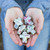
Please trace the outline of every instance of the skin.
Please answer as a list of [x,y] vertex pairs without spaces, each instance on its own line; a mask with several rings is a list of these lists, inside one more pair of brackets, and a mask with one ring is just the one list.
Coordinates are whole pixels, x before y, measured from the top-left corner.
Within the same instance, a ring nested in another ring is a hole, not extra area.
[[14,7],[9,9],[8,9],[6,13],[5,20],[5,26],[8,31],[9,34],[11,38],[14,42],[14,43],[20,45],[18,46],[22,46],[22,43],[20,39],[17,34],[17,31],[14,29],[13,24],[14,19],[19,17],[22,18],[23,18],[23,14],[20,8]]
[[37,32],[33,37],[29,39],[27,44],[25,45],[28,47],[33,46],[35,43],[38,37],[38,36],[40,33],[43,27],[44,19],[43,14],[41,10],[36,8],[29,8],[26,13],[26,16],[31,16],[31,17],[36,28],[35,29]]
[[[21,17],[23,20],[23,14],[21,9],[17,7],[13,7],[13,8],[8,9],[6,13],[5,20],[5,26],[8,31],[8,32],[10,35],[10,36],[14,42],[14,43],[20,45],[18,46],[22,46],[23,45],[20,39],[16,33],[18,32],[13,28],[13,22],[15,18]],[[26,16],[31,16],[32,19],[36,28],[35,29],[37,32],[34,36],[29,39],[27,44],[25,45],[28,47],[33,46],[35,43],[37,39],[39,34],[40,34],[40,30],[41,31],[43,27],[44,19],[43,14],[41,10],[36,8],[29,8],[26,13]],[[11,28],[11,29],[10,30],[10,28]]]

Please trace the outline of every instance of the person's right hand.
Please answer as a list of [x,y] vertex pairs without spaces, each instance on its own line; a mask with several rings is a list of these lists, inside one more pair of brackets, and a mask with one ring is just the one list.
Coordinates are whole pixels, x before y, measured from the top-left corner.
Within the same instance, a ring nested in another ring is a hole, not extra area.
[[6,13],[5,20],[5,26],[8,31],[8,32],[10,35],[10,36],[14,42],[14,43],[19,45],[20,47],[22,45],[22,41],[20,39],[17,34],[17,31],[14,29],[13,24],[14,19],[19,17],[22,18],[23,18],[23,14],[20,8],[14,7],[9,9],[8,9]]

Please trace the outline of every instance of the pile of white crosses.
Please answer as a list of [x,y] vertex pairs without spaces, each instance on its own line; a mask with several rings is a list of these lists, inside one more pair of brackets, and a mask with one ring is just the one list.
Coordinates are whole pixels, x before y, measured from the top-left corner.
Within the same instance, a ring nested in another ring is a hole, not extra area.
[[34,28],[35,28],[33,21],[32,23],[32,21],[30,16],[26,17],[25,16],[23,20],[25,21],[23,23],[21,18],[19,18],[15,19],[14,22],[14,24],[15,22],[14,27],[17,31],[17,33],[22,40],[23,43],[27,43],[28,39],[32,36],[28,33],[31,33],[33,36],[36,32]]

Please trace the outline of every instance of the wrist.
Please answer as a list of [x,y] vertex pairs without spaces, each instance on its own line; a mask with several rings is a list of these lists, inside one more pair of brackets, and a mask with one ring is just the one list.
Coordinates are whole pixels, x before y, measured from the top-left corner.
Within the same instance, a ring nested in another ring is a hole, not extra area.
[[22,12],[21,8],[17,7],[14,7],[7,9],[7,12],[11,12],[9,11],[14,12],[18,13],[16,12],[21,13],[22,13]]
[[42,12],[42,10],[38,8],[28,8],[27,12],[28,10],[31,11],[38,11]]

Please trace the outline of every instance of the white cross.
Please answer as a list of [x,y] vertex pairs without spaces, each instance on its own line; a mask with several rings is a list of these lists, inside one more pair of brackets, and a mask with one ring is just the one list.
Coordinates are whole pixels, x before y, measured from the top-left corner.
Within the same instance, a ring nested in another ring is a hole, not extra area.
[[23,25],[22,19],[20,18],[16,19],[15,18],[14,23],[15,23],[14,28],[17,29],[19,25]]
[[16,25],[15,23],[14,28],[17,29],[18,27],[17,23]]
[[27,30],[28,34],[30,32],[33,34],[37,33],[36,32],[34,29],[35,26],[33,25],[27,25]]
[[33,25],[33,21],[32,23],[31,18],[29,15],[28,17],[24,17],[25,24]]
[[22,31],[26,29],[26,25],[21,25],[23,26],[20,26],[18,31],[17,34],[21,34]]
[[15,24],[20,25],[24,24],[23,23],[21,18],[16,19],[14,20]]
[[21,36],[20,34],[20,38],[22,38],[22,42],[25,43],[27,43],[27,39],[31,37],[29,36],[31,35],[27,34],[28,33],[24,31],[22,34]]

